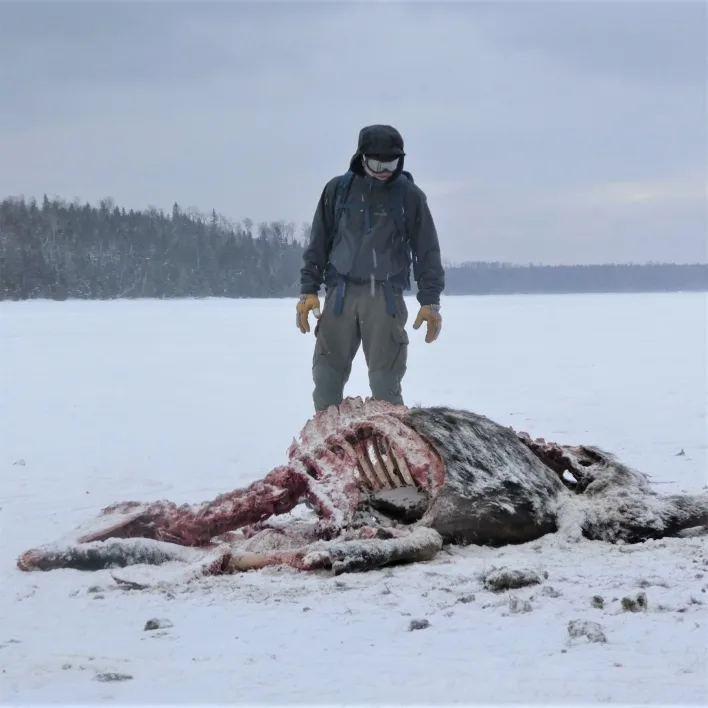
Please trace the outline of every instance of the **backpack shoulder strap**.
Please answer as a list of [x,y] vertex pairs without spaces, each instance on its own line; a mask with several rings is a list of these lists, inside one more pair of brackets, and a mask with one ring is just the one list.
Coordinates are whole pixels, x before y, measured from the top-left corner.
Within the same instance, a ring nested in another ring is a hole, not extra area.
[[355,174],[350,170],[341,176],[337,185],[335,192],[333,225],[337,225],[341,217],[344,202],[345,202]]
[[393,217],[400,235],[406,241],[408,236],[405,219],[405,194],[407,187],[407,181],[413,182],[412,176],[407,172],[402,172],[400,177],[395,183],[392,190],[392,207]]

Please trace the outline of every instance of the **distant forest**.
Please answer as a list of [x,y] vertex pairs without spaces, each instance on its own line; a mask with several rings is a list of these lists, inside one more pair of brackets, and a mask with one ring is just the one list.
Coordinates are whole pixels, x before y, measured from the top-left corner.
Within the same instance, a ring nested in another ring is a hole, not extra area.
[[[258,298],[296,296],[299,291],[299,273],[304,246],[309,236],[309,225],[303,224],[299,230],[293,222],[253,223],[249,218],[236,223],[214,213],[206,214],[174,205],[170,214],[155,208],[140,211],[118,208],[111,199],[102,200],[98,206],[58,200],[49,201],[46,196],[40,205],[34,200],[6,199],[0,203],[0,300],[153,298],[198,297]],[[708,264],[680,265],[675,264],[556,266],[477,262],[446,265],[446,295],[482,294],[695,291],[708,291]]]

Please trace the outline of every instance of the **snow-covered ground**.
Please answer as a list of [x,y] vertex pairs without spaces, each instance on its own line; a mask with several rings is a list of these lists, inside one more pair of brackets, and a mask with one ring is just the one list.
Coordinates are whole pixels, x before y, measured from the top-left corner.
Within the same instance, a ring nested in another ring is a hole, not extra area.
[[[285,459],[285,450],[311,413],[311,335],[304,336],[295,328],[294,301],[199,301],[40,302],[0,303],[0,693],[5,703],[183,703],[372,704],[597,703],[708,704],[708,536],[697,536],[621,548],[591,542],[569,546],[551,536],[525,546],[495,550],[472,547],[444,552],[433,562],[359,575],[328,576],[269,570],[146,591],[118,588],[108,572],[21,573],[14,565],[20,551],[55,540],[111,502],[125,499],[197,502],[256,479]],[[540,437],[601,445],[648,474],[660,492],[695,491],[708,484],[706,294],[629,295],[445,298],[442,338],[431,346],[411,329],[410,365],[404,388],[409,403],[463,406]],[[548,572],[543,584],[497,595],[485,590],[478,577],[491,566]],[[569,637],[571,620],[598,622],[607,642]],[[360,354],[347,393],[367,394],[366,371]],[[647,611],[623,612],[621,599],[647,593]],[[163,630],[143,631],[150,618],[167,618],[173,625]],[[103,672],[131,676],[123,681],[99,681]],[[410,620],[428,619],[428,628],[409,632]],[[604,598],[604,607],[593,606],[594,595]]]

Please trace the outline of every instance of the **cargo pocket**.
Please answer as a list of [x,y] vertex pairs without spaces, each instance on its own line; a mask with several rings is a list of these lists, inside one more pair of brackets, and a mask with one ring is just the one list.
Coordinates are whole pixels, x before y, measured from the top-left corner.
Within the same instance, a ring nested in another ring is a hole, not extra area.
[[407,356],[409,340],[409,336],[407,330],[403,327],[394,327],[392,331],[393,345],[393,357],[391,366],[391,370],[400,375],[406,372],[407,362]]

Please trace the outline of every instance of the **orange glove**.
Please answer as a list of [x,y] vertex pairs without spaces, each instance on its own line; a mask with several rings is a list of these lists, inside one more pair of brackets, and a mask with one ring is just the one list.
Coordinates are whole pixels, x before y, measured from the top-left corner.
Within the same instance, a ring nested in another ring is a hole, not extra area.
[[296,317],[296,324],[302,333],[306,333],[310,331],[309,320],[309,312],[312,311],[317,320],[320,316],[320,304],[319,297],[314,294],[301,295],[296,308],[297,312]]
[[427,324],[427,331],[425,339],[425,343],[431,343],[437,339],[441,331],[442,321],[439,303],[432,305],[425,305],[421,306],[413,326],[415,330],[419,329],[424,320]]

